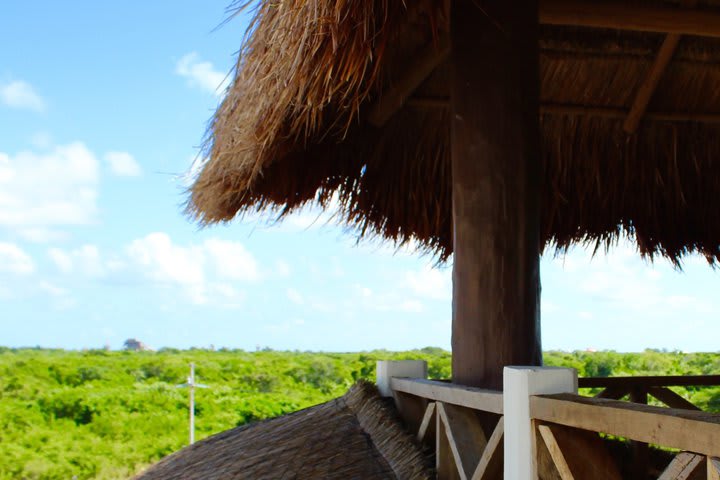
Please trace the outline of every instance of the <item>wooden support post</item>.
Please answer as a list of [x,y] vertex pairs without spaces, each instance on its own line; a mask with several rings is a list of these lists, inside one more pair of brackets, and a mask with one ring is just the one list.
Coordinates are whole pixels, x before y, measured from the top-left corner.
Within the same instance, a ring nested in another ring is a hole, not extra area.
[[453,0],[451,4],[451,139],[454,237],[452,359],[453,383],[502,390],[502,368],[506,365],[541,365],[539,311],[540,290],[539,275],[539,193],[540,171],[539,142],[539,30],[537,1],[511,2],[504,0]]
[[[640,480],[644,480],[648,478],[649,457],[649,447],[647,443],[635,441],[630,442],[632,452],[633,464],[632,468],[633,474],[633,478]],[[633,403],[643,404],[647,405],[648,401],[648,392],[641,387],[630,391],[630,401]]]
[[577,392],[577,372],[573,369],[544,367],[504,367],[505,389],[503,397],[504,425],[504,453],[507,460],[504,464],[504,478],[516,480],[534,480],[538,479],[536,441],[534,423],[530,408],[530,402],[536,395],[540,395],[563,392]]

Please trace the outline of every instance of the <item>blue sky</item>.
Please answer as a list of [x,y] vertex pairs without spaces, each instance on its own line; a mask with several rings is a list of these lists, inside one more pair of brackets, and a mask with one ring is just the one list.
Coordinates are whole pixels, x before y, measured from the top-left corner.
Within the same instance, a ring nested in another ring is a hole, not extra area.
[[[328,216],[309,209],[278,225],[259,217],[201,230],[183,215],[185,179],[218,98],[218,88],[233,64],[248,19],[239,16],[217,30],[226,15],[227,0],[158,2],[10,1],[0,3],[0,345],[78,348],[120,345],[133,336],[156,348],[201,346],[319,350],[404,349],[431,345],[450,348],[451,266],[433,269],[434,259],[377,242],[357,242]],[[689,257],[681,273],[661,259],[653,267],[640,259],[629,243],[591,260],[591,253],[579,248],[562,257],[545,256],[542,260],[543,348],[641,350],[647,347],[716,352],[720,335],[720,276],[700,258]]]

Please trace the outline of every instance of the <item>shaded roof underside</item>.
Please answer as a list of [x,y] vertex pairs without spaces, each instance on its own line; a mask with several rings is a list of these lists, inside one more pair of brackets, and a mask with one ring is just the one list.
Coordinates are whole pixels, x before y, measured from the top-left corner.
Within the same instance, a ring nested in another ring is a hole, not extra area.
[[[372,121],[377,104],[403,80],[429,49],[442,50],[446,18],[440,1],[424,0],[411,13],[394,1],[342,2],[342,11],[335,11],[335,1],[298,1],[260,3],[252,30],[241,51],[237,75],[210,128],[206,152],[209,158],[194,185],[189,208],[204,223],[231,220],[239,213],[270,208],[284,215],[312,201],[327,206],[336,195],[342,218],[364,235],[379,235],[400,243],[414,239],[444,260],[452,251],[451,188],[448,104],[449,65],[443,56],[385,122]],[[652,95],[636,129],[628,134],[626,120],[666,38],[667,34],[546,25],[541,28],[540,48],[542,184],[542,244],[565,248],[576,242],[611,242],[624,234],[634,236],[643,255],[663,254],[674,260],[693,250],[720,261],[720,211],[715,201],[720,195],[720,38],[682,36]],[[717,5],[700,2],[699,8],[719,10]]]
[[429,457],[422,452],[400,425],[399,421],[371,384],[361,382],[353,386],[345,396],[295,413],[230,430],[208,438],[167,457],[136,477],[136,480],[161,480],[181,478],[185,480],[280,479],[365,479],[369,480],[428,479],[433,477]]

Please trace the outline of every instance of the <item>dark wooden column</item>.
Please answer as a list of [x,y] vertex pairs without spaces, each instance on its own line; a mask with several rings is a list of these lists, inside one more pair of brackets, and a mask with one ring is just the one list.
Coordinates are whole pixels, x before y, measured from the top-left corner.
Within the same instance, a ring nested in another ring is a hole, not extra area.
[[451,0],[451,149],[452,155],[454,240],[452,358],[453,379],[454,383],[498,389],[502,388],[502,367],[506,365],[541,365],[540,327],[539,234],[539,192],[540,170],[539,137],[538,0]]

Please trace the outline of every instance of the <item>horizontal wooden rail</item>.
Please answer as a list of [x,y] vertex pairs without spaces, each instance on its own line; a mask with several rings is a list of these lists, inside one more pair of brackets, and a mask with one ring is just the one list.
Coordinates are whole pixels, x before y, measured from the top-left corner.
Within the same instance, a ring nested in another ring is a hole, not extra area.
[[655,376],[601,377],[586,377],[578,379],[579,388],[641,388],[673,386],[697,386],[720,385],[720,375],[699,375],[695,376]]
[[433,401],[437,401],[465,407],[477,410],[499,414],[503,414],[503,394],[497,391],[487,390],[431,380],[403,378],[392,378],[391,383],[392,390],[424,398]]
[[557,394],[559,395],[533,396],[530,400],[530,416],[537,420],[624,437],[633,440],[665,446],[716,457],[720,456],[720,415],[694,411],[656,407],[612,400],[584,397],[572,394]]
[[539,11],[541,24],[574,26],[648,32],[667,33],[713,37],[720,37],[720,13],[716,10],[683,9],[661,5],[633,4],[624,1],[582,0],[541,0]]
[[[539,109],[541,115],[562,115],[595,117],[613,119],[625,119],[628,115],[629,109],[618,107],[611,107],[587,105],[571,104],[542,103]],[[714,112],[655,112],[651,111],[645,113],[644,118],[656,121],[677,122],[720,123],[720,113]],[[449,98],[440,96],[431,97],[423,96],[413,96],[406,101],[407,105],[412,107],[436,109],[449,109]]]

